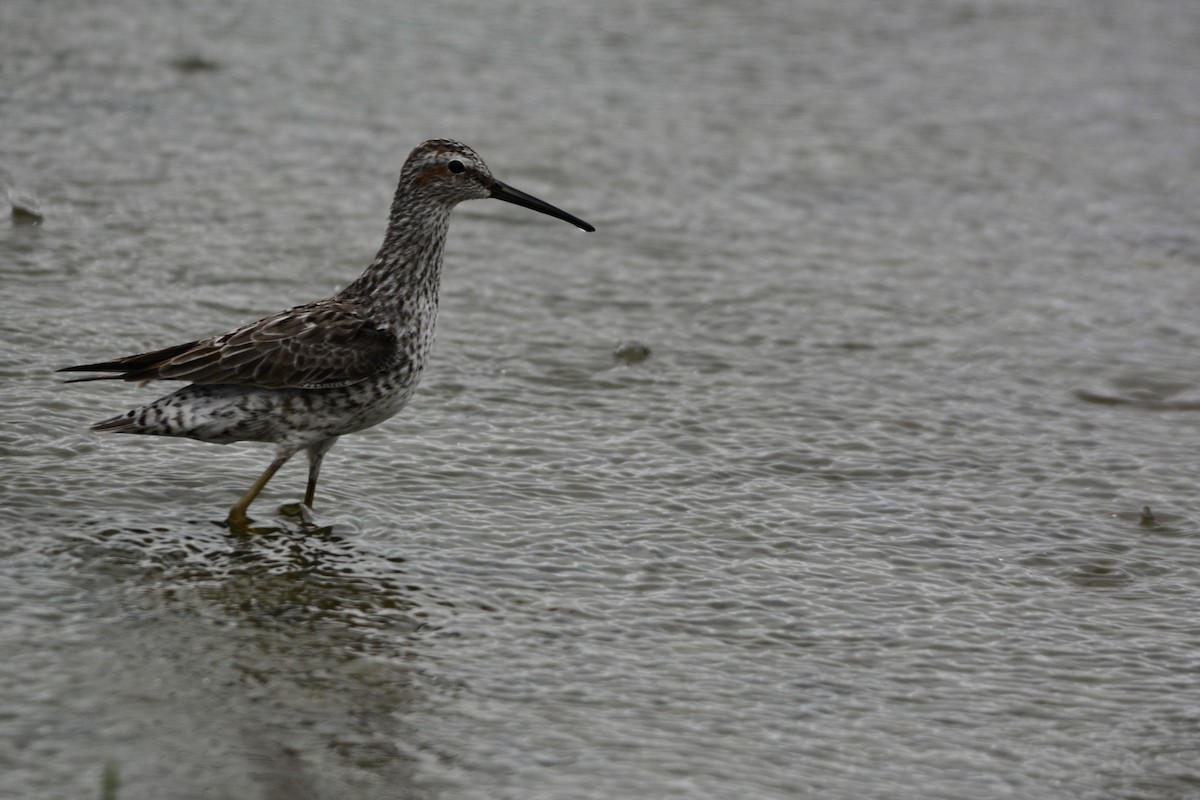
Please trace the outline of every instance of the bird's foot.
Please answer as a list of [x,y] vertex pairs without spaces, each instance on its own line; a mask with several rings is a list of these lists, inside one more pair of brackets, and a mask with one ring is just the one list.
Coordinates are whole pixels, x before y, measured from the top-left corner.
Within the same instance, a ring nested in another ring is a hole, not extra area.
[[297,519],[302,526],[311,526],[315,524],[315,519],[313,509],[309,505],[302,503],[290,503],[280,506],[279,513],[287,517]]
[[[235,507],[229,514],[225,524],[232,534],[239,536],[261,535],[288,531],[290,526],[255,526],[244,510]],[[332,528],[320,526],[317,522],[312,508],[302,503],[292,503],[280,506],[278,511],[281,516],[295,521],[299,533],[326,532]]]
[[279,508],[280,514],[296,520],[298,527],[297,532],[307,536],[330,534],[333,530],[333,525],[323,525],[319,523],[312,507],[306,503],[293,503],[284,505]]
[[235,508],[230,512],[225,524],[234,535],[241,536],[261,535],[278,532],[279,527],[260,527],[252,525],[252,521],[242,509]]
[[250,520],[244,510],[236,507],[230,511],[226,522],[227,526],[235,532],[249,532],[250,526]]

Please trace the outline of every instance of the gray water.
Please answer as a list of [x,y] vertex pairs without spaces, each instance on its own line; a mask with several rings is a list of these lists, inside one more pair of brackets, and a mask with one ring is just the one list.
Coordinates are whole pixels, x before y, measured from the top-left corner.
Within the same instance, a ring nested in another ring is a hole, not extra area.
[[[0,217],[0,457],[0,797],[53,798],[1192,798],[1200,796],[1200,375],[1200,6],[1191,0],[873,3],[867,0],[604,2],[6,2],[0,5],[0,177],[24,214]],[[280,513],[303,496],[304,464],[289,464],[252,510],[268,534],[238,539],[219,521],[271,458],[267,447],[90,435],[87,424],[162,394],[162,386],[62,385],[52,369],[188,340],[336,291],[375,255],[400,163],[427,137],[455,137],[476,147],[499,178],[595,223],[595,234],[497,202],[465,203],[452,223],[435,357],[413,403],[398,419],[341,441],[327,459],[312,529]],[[615,357],[621,341],[650,348],[646,360]]]

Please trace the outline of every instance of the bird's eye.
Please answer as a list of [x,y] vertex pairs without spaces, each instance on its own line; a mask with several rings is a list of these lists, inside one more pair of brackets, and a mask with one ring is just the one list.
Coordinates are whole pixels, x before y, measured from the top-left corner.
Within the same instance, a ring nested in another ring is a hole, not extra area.
[[458,160],[450,160],[447,165],[448,170],[452,173],[457,174],[464,172],[466,168],[462,162]]

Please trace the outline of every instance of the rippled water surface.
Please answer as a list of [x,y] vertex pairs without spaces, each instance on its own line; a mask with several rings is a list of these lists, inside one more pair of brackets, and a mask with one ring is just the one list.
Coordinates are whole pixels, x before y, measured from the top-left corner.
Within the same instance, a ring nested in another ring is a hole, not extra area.
[[[952,2],[448,2],[50,3],[10,0],[0,6],[0,174],[15,214],[0,206],[0,379],[0,796],[7,798],[1192,798],[1200,796],[1200,377],[1200,8],[1192,0]],[[63,386],[51,370],[211,334],[343,287],[375,253],[400,164],[414,144],[439,135],[476,146],[500,178],[595,223],[594,235],[501,203],[466,203],[452,223],[436,355],[412,404],[398,419],[341,441],[327,459],[313,529],[278,511],[303,496],[304,465],[289,464],[253,510],[275,532],[237,539],[219,521],[271,457],[268,447],[90,435],[86,424],[154,397],[159,388],[97,383]]]

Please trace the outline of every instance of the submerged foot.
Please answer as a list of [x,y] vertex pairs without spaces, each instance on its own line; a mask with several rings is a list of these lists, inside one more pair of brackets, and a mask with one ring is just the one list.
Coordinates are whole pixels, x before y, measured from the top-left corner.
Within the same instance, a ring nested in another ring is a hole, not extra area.
[[245,509],[236,507],[230,511],[225,523],[231,532],[236,535],[242,536],[265,533],[273,529],[258,528],[253,526],[250,519],[246,513]]
[[284,516],[296,519],[304,526],[309,526],[314,525],[314,512],[310,505],[303,503],[290,503],[279,506],[279,513]]

